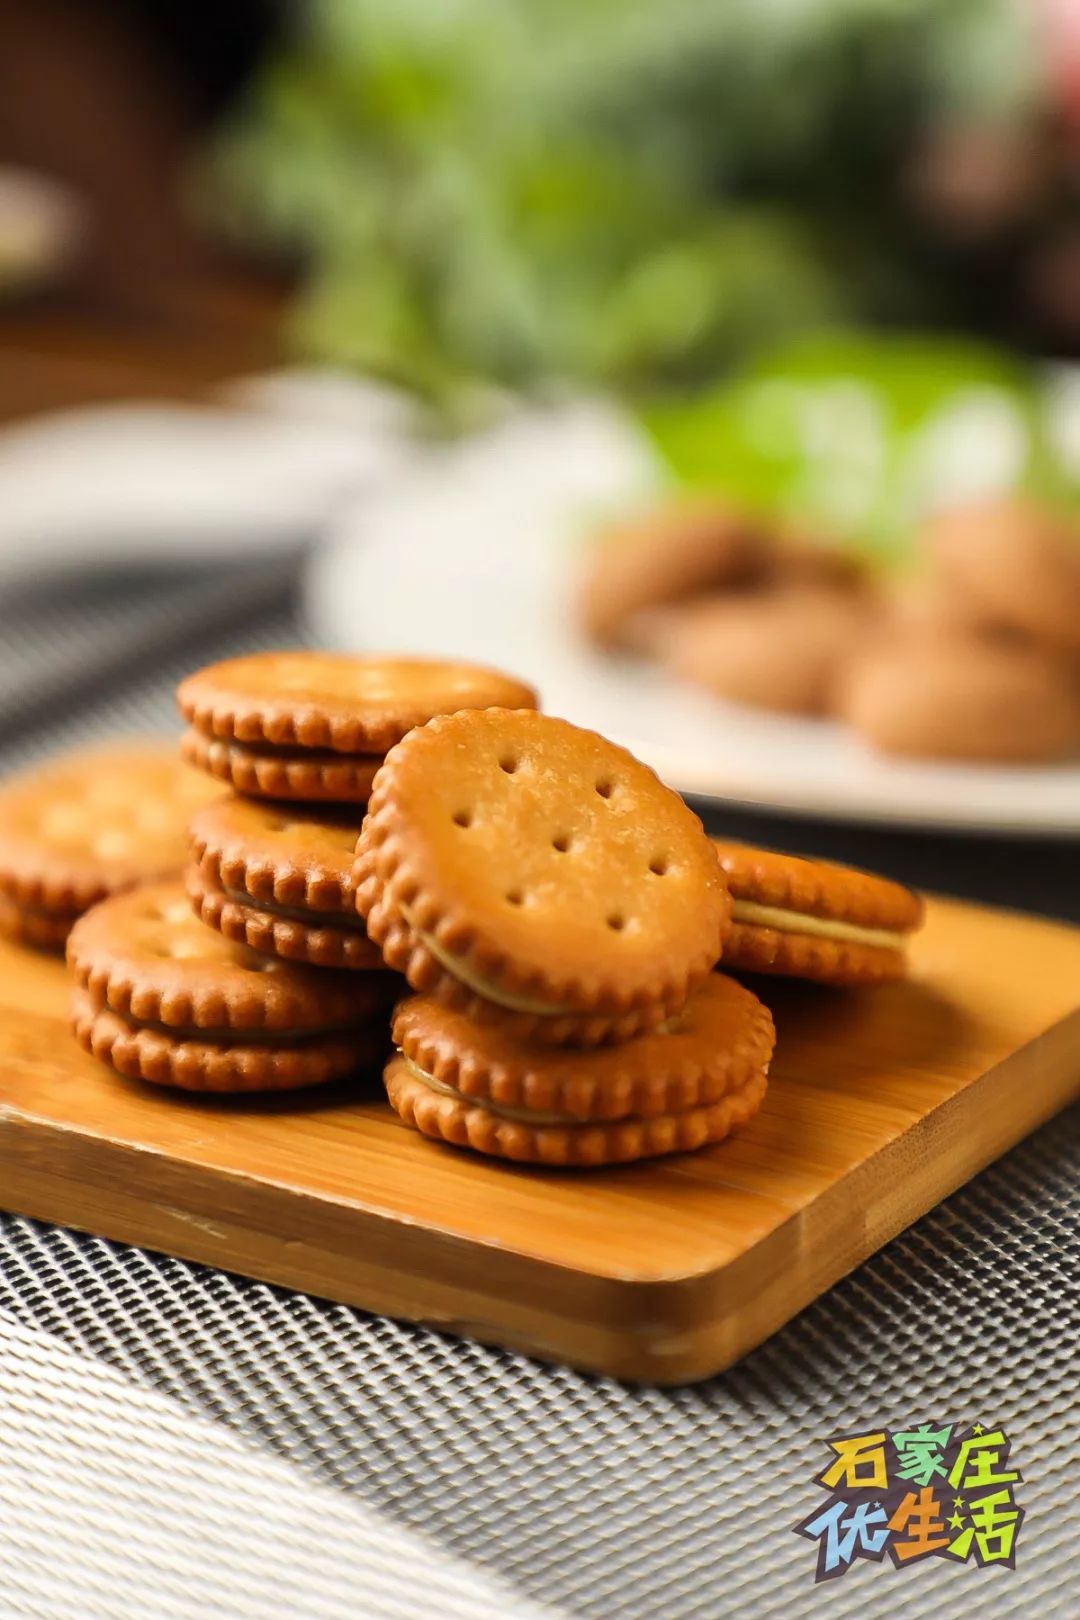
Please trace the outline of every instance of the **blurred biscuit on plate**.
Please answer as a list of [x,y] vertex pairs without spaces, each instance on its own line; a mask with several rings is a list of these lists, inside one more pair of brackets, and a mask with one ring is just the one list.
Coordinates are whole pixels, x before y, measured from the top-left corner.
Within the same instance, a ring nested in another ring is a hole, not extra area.
[[578,603],[580,621],[588,639],[607,649],[632,646],[640,640],[633,623],[640,614],[716,590],[746,584],[761,576],[767,543],[757,521],[715,498],[698,498],[673,503],[609,528],[599,542],[587,568]]
[[839,685],[838,711],[872,747],[884,753],[931,759],[1016,763],[1060,760],[1080,753],[1080,687],[1068,660],[1037,644],[962,629],[948,633],[898,634],[850,661]]
[[931,569],[938,579],[981,618],[1056,646],[1074,655],[1080,654],[1080,520],[1018,496],[955,509],[939,516],[924,531],[924,543]]
[[780,590],[719,597],[696,603],[668,619],[664,656],[672,672],[724,698],[761,708],[815,716],[830,711],[833,691],[842,666],[867,633],[867,607],[861,596],[848,590],[807,585]]

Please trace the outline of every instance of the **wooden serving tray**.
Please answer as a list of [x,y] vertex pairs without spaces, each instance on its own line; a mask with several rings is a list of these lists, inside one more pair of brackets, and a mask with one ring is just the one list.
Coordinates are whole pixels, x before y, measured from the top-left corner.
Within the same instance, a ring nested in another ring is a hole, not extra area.
[[763,1113],[735,1139],[699,1153],[596,1173],[535,1171],[500,1165],[423,1139],[400,1125],[372,1081],[263,1102],[208,1104],[123,1080],[79,1051],[65,1029],[66,977],[61,963],[0,944],[0,1206],[612,1375],[670,1383],[702,1378],[732,1363],[924,1211],[1080,1093],[1080,929],[935,900],[916,946],[912,983],[847,994],[769,980],[758,987],[775,1010],[780,1038]]

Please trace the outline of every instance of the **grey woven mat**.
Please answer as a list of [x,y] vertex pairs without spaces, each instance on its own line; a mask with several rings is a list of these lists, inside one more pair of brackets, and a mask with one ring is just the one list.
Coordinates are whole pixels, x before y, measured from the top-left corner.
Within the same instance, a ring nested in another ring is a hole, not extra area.
[[[0,1618],[74,1620],[150,1615],[462,1617],[550,1613],[618,1620],[709,1620],[728,1615],[1075,1616],[1080,1453],[1080,1110],[1046,1127],[868,1262],[727,1375],[686,1391],[630,1389],[162,1257],[10,1217],[0,1217]],[[813,1586],[814,1548],[791,1528],[823,1499],[810,1480],[826,1463],[823,1437],[862,1426],[906,1426],[922,1420],[1003,1423],[1025,1479],[1017,1494],[1027,1512],[1014,1571],[952,1566],[934,1558],[906,1571],[860,1561],[841,1579]],[[19,762],[92,733],[171,724],[171,687],[182,671],[233,646],[276,645],[299,638],[286,577],[233,582],[234,624],[207,626],[203,599],[193,622],[138,581],[112,593],[107,632],[82,603],[49,605],[50,630],[74,665],[97,671],[78,687],[16,697],[15,668],[36,644],[25,613],[17,637],[0,622],[0,764]],[[127,655],[116,644],[118,599],[134,632]],[[146,609],[163,614],[147,648]]]

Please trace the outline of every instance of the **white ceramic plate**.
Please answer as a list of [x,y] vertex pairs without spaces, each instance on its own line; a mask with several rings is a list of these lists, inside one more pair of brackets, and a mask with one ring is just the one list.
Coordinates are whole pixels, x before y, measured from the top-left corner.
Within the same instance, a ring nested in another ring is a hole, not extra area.
[[649,453],[623,420],[602,406],[581,405],[542,417],[515,419],[464,446],[443,452],[357,506],[313,558],[307,581],[308,616],[318,636],[336,647],[456,655],[497,665],[537,682],[547,709],[624,743],[683,793],[773,810],[900,825],[1063,835],[1080,833],[1080,764],[1040,768],[1006,768],[891,761],[871,754],[849,730],[831,723],[775,716],[721,702],[648,666],[597,657],[577,637],[572,606],[576,552],[588,515],[656,485],[659,475]]
[[292,548],[323,531],[330,518],[382,478],[396,474],[412,451],[411,426],[404,405],[372,386],[295,373],[240,380],[222,391],[222,403],[194,404],[136,401],[69,409],[9,425],[0,436],[0,595],[8,584],[93,566],[207,561]]

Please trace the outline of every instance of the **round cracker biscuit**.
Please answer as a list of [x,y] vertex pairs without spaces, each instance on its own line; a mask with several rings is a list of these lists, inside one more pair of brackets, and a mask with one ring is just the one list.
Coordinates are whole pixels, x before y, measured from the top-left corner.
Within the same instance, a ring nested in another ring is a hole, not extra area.
[[430,996],[411,996],[399,1002],[393,1018],[392,1037],[404,1056],[428,1079],[474,1101],[501,1109],[567,1117],[563,1122],[610,1121],[628,1117],[649,1118],[717,1102],[767,1070],[776,1038],[770,1013],[749,990],[721,974],[714,974],[692,994],[683,1010],[660,1029],[619,1045],[578,1053],[520,1041],[505,1021],[478,1026]]
[[726,948],[728,968],[734,972],[760,973],[801,979],[839,987],[855,987],[896,981],[904,977],[908,968],[903,950],[836,941],[754,925],[733,923]]
[[380,1031],[358,1031],[351,1037],[317,1038],[302,1045],[216,1044],[174,1032],[131,1025],[111,1009],[96,1007],[88,991],[75,989],[71,1003],[71,1028],[81,1047],[125,1077],[193,1092],[212,1093],[251,1093],[310,1088],[378,1064],[386,1047]]
[[142,886],[101,903],[81,917],[68,939],[67,958],[77,984],[88,990],[96,1007],[108,1006],[126,1018],[185,1030],[270,1032],[283,1038],[336,1033],[367,1025],[381,1013],[388,992],[382,974],[367,977],[294,965],[234,943],[205,926],[195,916],[181,882]]
[[745,900],[872,928],[909,932],[921,925],[925,907],[921,897],[896,881],[858,869],[826,861],[715,838],[711,841],[723,869],[733,901]]
[[779,974],[839,985],[881,982],[901,978],[906,971],[906,937],[921,925],[924,909],[921,897],[889,879],[839,865],[720,840],[712,840],[732,896],[732,921],[723,952],[727,969]]
[[62,952],[68,935],[80,913],[69,913],[22,906],[0,892],[0,936],[41,950]]
[[307,912],[340,914],[341,926],[359,924],[354,904],[352,871],[355,848],[362,818],[359,812],[318,810],[311,806],[295,812],[288,804],[270,804],[225,794],[194,815],[189,826],[190,850],[208,884],[226,892],[234,891],[252,905],[276,906]]
[[0,891],[20,909],[75,915],[107,896],[137,883],[181,871],[186,855],[186,827],[192,813],[213,796],[206,780],[177,761],[174,750],[152,744],[106,747],[61,758],[6,784],[0,792]]
[[316,751],[276,752],[267,746],[263,750],[208,737],[189,726],[180,739],[182,759],[220,781],[229,783],[240,793],[257,798],[299,802],[366,805],[380,759]]
[[659,1001],[646,1003],[622,1013],[542,1013],[508,1009],[479,994],[449,973],[388,901],[371,906],[366,919],[369,938],[378,943],[385,965],[403,976],[414,990],[434,996],[475,1024],[497,1023],[519,1040],[550,1046],[568,1046],[579,1050],[630,1040],[661,1025],[673,1010]]
[[378,947],[367,937],[360,919],[356,918],[357,926],[283,916],[230,896],[213,886],[198,867],[191,867],[185,877],[185,885],[196,916],[203,924],[237,943],[243,944],[260,953],[314,966],[362,971],[386,972],[386,964]]
[[618,1021],[634,1014],[657,1023],[681,1006],[719,958],[728,912],[726,885],[698,818],[654,773],[622,748],[566,722],[529,711],[488,710],[438,718],[393,748],[379,773],[357,848],[356,903],[372,937],[415,988],[453,995],[460,988],[538,1022],[581,1014]]
[[390,1060],[384,1075],[389,1101],[403,1122],[432,1138],[490,1156],[518,1162],[561,1168],[596,1168],[647,1158],[694,1150],[723,1139],[759,1111],[768,1084],[765,1074],[759,1074],[712,1104],[648,1118],[576,1124],[538,1124],[502,1117],[477,1102],[432,1089],[401,1055]]
[[213,664],[184,679],[176,697],[185,719],[202,735],[240,742],[337,752],[381,755],[412,729],[439,714],[486,707],[534,708],[537,695],[530,686],[497,671],[466,663],[441,660],[384,656],[353,656],[306,650],[258,653]]

